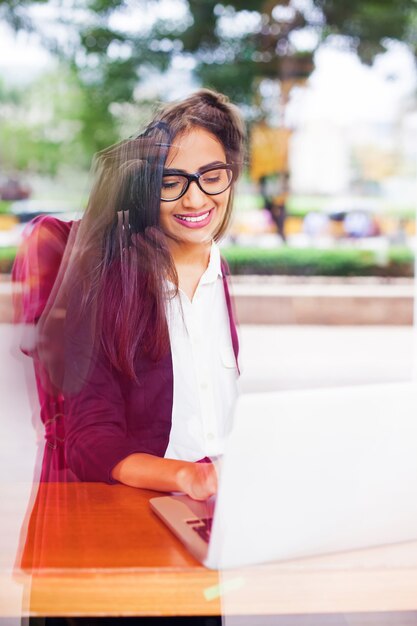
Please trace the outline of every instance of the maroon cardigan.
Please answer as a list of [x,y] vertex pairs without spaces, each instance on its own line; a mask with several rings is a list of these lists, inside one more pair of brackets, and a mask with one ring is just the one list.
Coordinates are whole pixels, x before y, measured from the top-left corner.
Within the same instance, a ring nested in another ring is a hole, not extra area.
[[[117,371],[102,353],[97,354],[88,376],[79,387],[77,394],[50,393],[40,381],[44,379],[40,360],[33,354],[41,411],[41,418],[45,426],[46,445],[41,479],[46,481],[69,480],[116,482],[111,477],[111,471],[122,459],[133,453],[141,452],[163,457],[168,445],[171,426],[173,398],[173,374],[171,351],[157,363],[146,357],[138,357],[136,363],[137,383],[127,376]],[[35,220],[13,270],[14,280],[25,284],[20,319],[27,323],[36,323],[43,310],[55,280],[72,225],[51,217],[43,217]],[[222,260],[223,283],[229,316],[231,338],[236,360],[238,356],[238,340],[226,275],[228,271],[227,264]]]

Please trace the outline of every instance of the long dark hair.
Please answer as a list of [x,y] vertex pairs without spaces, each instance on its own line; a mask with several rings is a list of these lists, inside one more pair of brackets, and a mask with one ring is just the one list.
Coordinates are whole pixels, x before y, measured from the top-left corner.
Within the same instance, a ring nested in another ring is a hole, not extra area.
[[[203,88],[181,102],[166,105],[158,110],[154,118],[143,132],[101,152],[96,156],[93,166],[94,182],[86,211],[77,229],[71,249],[67,254],[66,270],[68,274],[65,291],[67,299],[76,294],[77,321],[87,319],[94,341],[105,353],[115,369],[137,380],[135,361],[138,355],[145,355],[156,362],[168,352],[169,341],[165,310],[167,279],[178,288],[178,280],[174,264],[159,222],[160,204],[160,192],[164,167],[168,152],[175,138],[195,128],[202,128],[213,134],[223,145],[228,163],[235,163],[238,175],[242,168],[244,144],[244,126],[237,108],[223,95]],[[214,236],[216,240],[220,239],[227,228],[231,215],[233,193],[232,189],[223,221]]]

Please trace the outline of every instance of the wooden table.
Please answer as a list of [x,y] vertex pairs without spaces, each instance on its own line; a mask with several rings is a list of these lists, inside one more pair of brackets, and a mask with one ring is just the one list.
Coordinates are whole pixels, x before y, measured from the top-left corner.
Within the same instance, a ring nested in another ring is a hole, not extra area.
[[218,575],[197,563],[181,544],[151,512],[148,502],[150,498],[161,494],[120,485],[109,486],[97,483],[52,484],[40,485],[22,551],[20,562],[21,571],[16,571],[15,576],[30,577],[30,591],[27,595],[27,612],[33,615],[183,615],[219,614],[219,600],[205,601],[204,590],[218,584]]
[[148,502],[155,492],[134,489],[127,486],[80,483],[76,484],[46,484],[39,486],[27,532],[22,534],[21,549],[13,574],[14,578],[25,586],[25,600],[22,613],[34,615],[130,615],[146,616],[201,615],[219,615],[222,609],[232,613],[286,614],[417,610],[417,542],[369,550],[295,561],[229,572],[224,575],[204,568],[184,549],[182,545],[150,510]]

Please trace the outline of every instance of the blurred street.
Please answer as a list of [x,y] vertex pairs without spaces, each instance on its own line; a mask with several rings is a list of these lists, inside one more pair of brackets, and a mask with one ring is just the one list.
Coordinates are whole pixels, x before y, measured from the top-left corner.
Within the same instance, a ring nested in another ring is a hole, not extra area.
[[245,325],[240,328],[241,350],[241,392],[251,392],[388,382],[409,380],[412,376],[413,364],[413,327],[361,326],[267,326]]

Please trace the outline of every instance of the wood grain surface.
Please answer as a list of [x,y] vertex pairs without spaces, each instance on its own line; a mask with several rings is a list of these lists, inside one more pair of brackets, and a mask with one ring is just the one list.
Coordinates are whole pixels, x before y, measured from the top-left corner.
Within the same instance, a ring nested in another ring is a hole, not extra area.
[[[38,485],[20,535],[20,543],[11,568],[8,559],[0,559],[0,615],[123,615],[152,616],[242,614],[280,614],[403,611],[417,610],[417,542],[396,545],[218,573],[202,567],[150,510],[149,501],[157,493],[118,485],[72,483]],[[6,546],[12,526],[11,519],[0,525],[1,545]],[[16,498],[26,490],[9,486],[0,488],[2,497]],[[21,605],[16,609],[16,585],[23,588]]]

